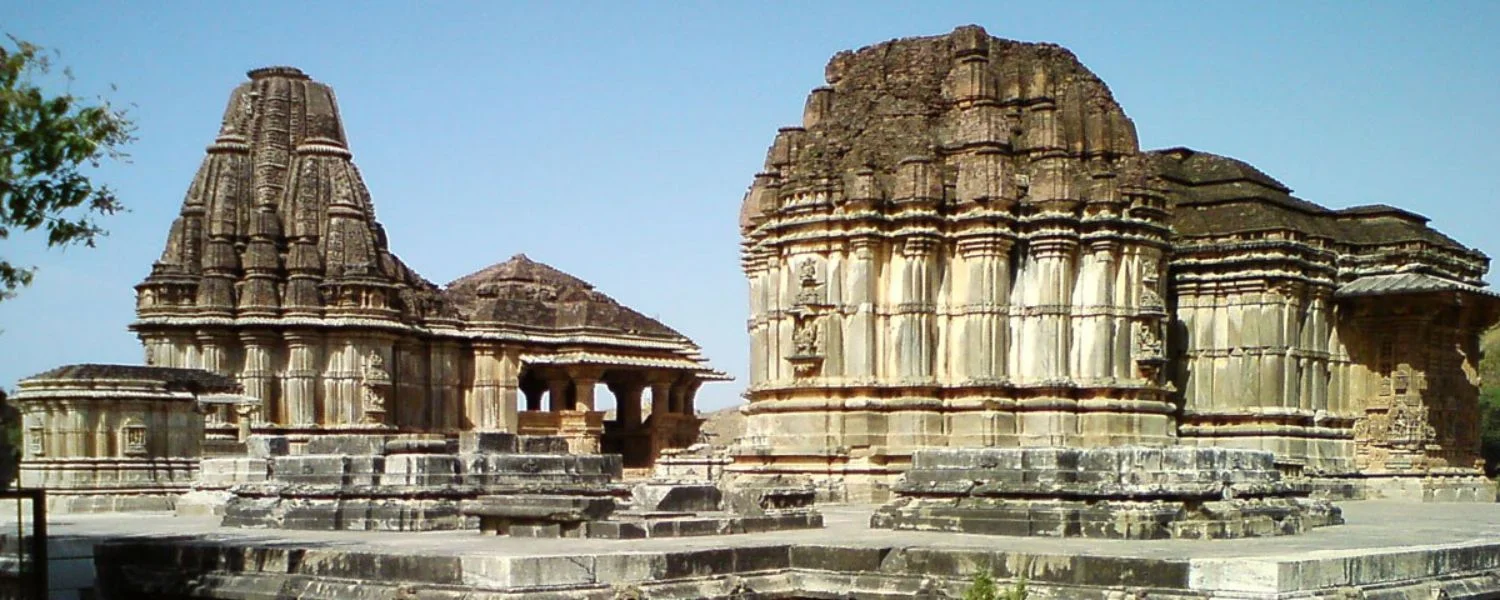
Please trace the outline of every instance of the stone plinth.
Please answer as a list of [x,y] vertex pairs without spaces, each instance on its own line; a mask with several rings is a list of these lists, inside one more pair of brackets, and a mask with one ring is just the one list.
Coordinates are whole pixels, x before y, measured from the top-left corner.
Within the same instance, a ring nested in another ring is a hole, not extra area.
[[1497,485],[1495,481],[1482,476],[1457,474],[1430,474],[1425,476],[1421,475],[1318,478],[1312,480],[1313,488],[1321,495],[1335,499],[1394,500],[1417,502],[1475,502],[1492,503],[1497,501]]
[[717,451],[705,444],[697,444],[688,448],[663,450],[653,467],[652,479],[664,481],[700,481],[717,482],[724,477],[726,467],[732,463],[733,459],[725,453]]
[[49,510],[60,512],[101,512],[173,509],[176,496],[189,490],[197,475],[205,418],[198,410],[198,394],[237,391],[236,382],[204,371],[112,365],[75,365],[62,367],[21,381],[14,401],[22,414],[23,454],[19,476],[20,487],[47,489]]
[[1089,449],[1055,448],[960,449],[928,450],[916,453],[912,467],[895,489],[898,498],[872,515],[871,527],[1006,535],[1140,539],[1257,537],[1300,533],[1315,527],[1342,523],[1339,509],[1325,500],[1310,500],[1308,484],[1283,481],[1271,453],[1217,448],[1177,447],[1159,448],[1121,447]]
[[269,474],[263,482],[231,486],[223,523],[227,526],[261,528],[404,531],[472,529],[485,519],[497,521],[490,529],[510,531],[508,517],[527,526],[538,525],[550,515],[563,515],[554,521],[568,521],[555,500],[582,499],[612,504],[626,492],[615,483],[622,473],[618,455],[569,455],[565,439],[469,432],[454,439],[428,435],[327,435],[309,441],[298,455],[269,456]]

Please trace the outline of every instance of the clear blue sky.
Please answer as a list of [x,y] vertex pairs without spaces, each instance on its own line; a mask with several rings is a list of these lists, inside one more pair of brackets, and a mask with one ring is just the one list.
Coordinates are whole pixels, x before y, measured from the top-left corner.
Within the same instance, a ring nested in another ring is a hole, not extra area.
[[133,211],[107,221],[113,233],[94,250],[42,251],[35,237],[0,242],[0,256],[41,267],[33,287],[0,304],[0,386],[65,362],[140,362],[143,353],[126,327],[133,317],[133,286],[147,273],[222,114],[228,93],[251,67],[294,65],[336,89],[352,147],[395,251],[424,276],[440,284],[521,252],[592,282],[603,291],[695,338],[715,364],[740,380],[704,387],[701,406],[737,403],[747,365],[746,291],[738,265],[737,207],[778,126],[798,123],[806,93],[822,82],[824,64],[833,53],[898,37],[939,34],[972,22],[1003,38],[1062,43],[1106,81],[1137,125],[1143,147],[1189,146],[1247,160],[1315,202],[1334,207],[1384,202],[1428,215],[1436,227],[1492,256],[1498,255],[1500,137],[1500,2],[913,2],[564,2],[532,3],[70,2],[0,2],[0,30],[59,51],[76,76],[73,91],[93,94],[117,85],[113,99],[134,104],[140,132],[131,163],[102,170]]

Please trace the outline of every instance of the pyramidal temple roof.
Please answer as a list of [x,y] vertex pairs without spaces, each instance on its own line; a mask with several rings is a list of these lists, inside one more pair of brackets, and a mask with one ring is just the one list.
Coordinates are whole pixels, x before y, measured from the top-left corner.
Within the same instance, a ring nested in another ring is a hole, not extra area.
[[[826,191],[837,199],[867,200],[878,206],[913,196],[943,196],[937,188],[912,191],[902,186],[902,173],[915,171],[920,179],[941,185],[942,177],[922,177],[926,173],[970,171],[975,186],[959,183],[959,200],[1013,195],[1011,176],[1030,172],[1029,149],[1048,149],[1068,158],[1053,171],[1032,174],[1034,188],[1081,189],[1112,200],[1112,192],[1094,184],[1093,171],[1108,171],[1125,184],[1136,184],[1143,173],[1135,127],[1104,82],[1081,63],[1073,53],[1055,44],[1022,42],[992,37],[981,27],[969,25],[944,35],[898,39],[835,55],[825,69],[826,86],[813,90],[806,100],[801,126],[782,127],[768,152],[765,166],[751,185],[740,210],[740,228],[747,232],[786,206],[785,199],[805,191]],[[1005,157],[985,169],[955,159],[961,149],[981,149]]]
[[1179,235],[1192,236],[1271,230],[1290,230],[1355,246],[1372,246],[1412,242],[1424,242],[1483,259],[1482,255],[1429,226],[1427,217],[1386,205],[1365,205],[1336,210],[1293,196],[1290,188],[1242,160],[1181,147],[1148,152],[1155,173],[1173,188],[1173,226]]
[[138,320],[132,327],[215,327],[231,324],[262,326],[289,323],[317,326],[411,329],[470,338],[530,339],[555,342],[574,334],[631,347],[666,350],[701,363],[696,344],[670,327],[622,305],[584,281],[521,255],[452,282],[445,290],[420,276],[392,253],[369,192],[352,158],[333,90],[293,67],[256,68],[231,94],[219,131],[187,192],[160,258],[138,289]]
[[355,291],[365,295],[350,317],[414,321],[436,296],[436,288],[391,254],[368,191],[352,159],[332,89],[292,67],[271,67],[249,71],[249,80],[233,90],[219,130],[189,188],[162,255],[141,287],[151,289],[153,301],[174,294],[173,302],[157,302],[142,311],[144,317],[156,313],[218,317],[324,316]]
[[681,334],[660,322],[622,305],[583,280],[543,263],[533,261],[522,253],[509,259],[453,281],[443,291],[444,298],[470,323],[476,326],[503,325],[543,329],[596,329],[633,335],[666,336],[687,339]]

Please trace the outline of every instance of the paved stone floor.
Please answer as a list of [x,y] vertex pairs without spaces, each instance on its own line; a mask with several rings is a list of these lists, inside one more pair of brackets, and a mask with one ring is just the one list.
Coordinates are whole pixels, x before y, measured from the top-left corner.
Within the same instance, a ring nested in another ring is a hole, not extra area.
[[[1347,524],[1317,529],[1304,535],[1232,540],[1118,540],[1011,537],[870,529],[867,524],[874,505],[822,505],[826,529],[710,537],[627,540],[564,539],[516,539],[470,532],[416,532],[412,533],[255,530],[216,527],[216,518],[179,518],[164,514],[98,515],[55,515],[50,521],[50,533],[55,536],[120,537],[200,534],[214,538],[232,538],[347,545],[378,551],[449,555],[480,554],[509,556],[587,553],[666,551],[775,544],[837,544],[843,546],[945,547],[1151,558],[1257,558],[1330,557],[1338,554],[1407,549],[1417,546],[1457,546],[1500,542],[1500,504],[1426,504],[1364,501],[1341,503]],[[0,522],[14,523],[14,515],[6,515]]]
[[[165,569],[145,578],[173,579],[173,565],[186,555],[153,551],[184,544],[206,549],[221,565],[217,547],[250,560],[241,548],[310,548],[301,566],[257,566],[255,573],[216,567],[177,583],[226,590],[215,594],[140,590],[119,597],[226,598],[356,598],[345,591],[319,592],[333,585],[355,585],[366,592],[357,598],[385,598],[372,584],[429,586],[434,598],[541,598],[535,592],[548,589],[547,598],[613,598],[618,585],[654,586],[650,598],[731,598],[740,583],[782,591],[766,598],[905,598],[936,584],[954,597],[979,565],[990,565],[1033,581],[1041,597],[1110,600],[1126,590],[1150,590],[1149,598],[1226,598],[1244,599],[1363,598],[1373,599],[1500,598],[1500,504],[1422,504],[1366,501],[1342,503],[1347,523],[1293,536],[1224,540],[1119,540],[1029,538],[871,529],[866,525],[874,506],[824,505],[826,529],[705,537],[626,540],[507,538],[473,532],[373,532],[254,530],[221,528],[210,518],[179,518],[164,514],[100,515],[55,515],[50,524],[52,563],[78,582],[54,582],[54,588],[86,588],[94,582],[94,543],[125,542],[115,559],[136,560],[135,569]],[[0,509],[0,554],[14,550],[14,512]],[[381,557],[361,564],[355,556]],[[626,566],[606,571],[605,564]]]

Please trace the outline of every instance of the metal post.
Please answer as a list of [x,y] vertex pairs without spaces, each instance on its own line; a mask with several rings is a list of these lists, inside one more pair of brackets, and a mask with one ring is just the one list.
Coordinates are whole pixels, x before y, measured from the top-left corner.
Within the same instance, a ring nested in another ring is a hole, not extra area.
[[32,526],[32,588],[34,592],[33,597],[39,599],[47,599],[49,591],[47,533],[46,510],[46,494],[44,489],[31,490],[33,495]]

